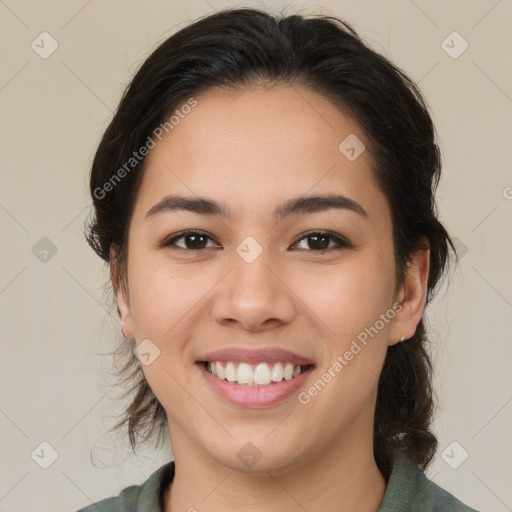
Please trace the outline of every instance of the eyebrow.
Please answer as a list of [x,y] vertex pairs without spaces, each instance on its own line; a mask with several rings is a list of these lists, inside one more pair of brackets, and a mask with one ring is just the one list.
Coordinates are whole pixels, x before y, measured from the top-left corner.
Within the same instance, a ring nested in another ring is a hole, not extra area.
[[[327,194],[328,195],[303,196],[291,199],[275,210],[273,216],[274,221],[277,222],[288,216],[319,212],[331,209],[336,209],[352,211],[367,219],[369,215],[364,208],[356,201],[343,195]],[[166,212],[177,211],[188,211],[204,215],[215,215],[225,218],[232,219],[231,213],[229,207],[212,199],[201,197],[191,197],[175,195],[166,195],[145,214],[147,218]]]

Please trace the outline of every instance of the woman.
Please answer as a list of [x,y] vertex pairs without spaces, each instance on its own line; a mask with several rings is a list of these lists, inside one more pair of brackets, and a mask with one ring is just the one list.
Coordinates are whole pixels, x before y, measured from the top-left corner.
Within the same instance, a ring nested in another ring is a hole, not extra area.
[[146,60],[130,84],[97,150],[90,179],[95,214],[87,229],[87,240],[108,265],[125,338],[121,348],[131,355],[122,373],[132,384],[133,400],[118,428],[127,423],[132,447],[157,431],[160,438],[167,427],[175,459],[154,472],[146,482],[81,510],[126,511],[236,510],[315,511],[473,511],[423,475],[435,452],[437,441],[430,428],[434,408],[428,342],[422,316],[445,269],[452,240],[436,216],[434,194],[442,169],[434,128],[420,91],[398,68],[363,44],[351,26],[333,17],[276,17],[256,9],[225,10],[197,21],[169,38]]

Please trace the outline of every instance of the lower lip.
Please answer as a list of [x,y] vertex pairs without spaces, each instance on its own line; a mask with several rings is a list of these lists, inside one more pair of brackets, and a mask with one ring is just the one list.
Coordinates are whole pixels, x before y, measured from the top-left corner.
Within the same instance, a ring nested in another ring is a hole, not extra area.
[[304,383],[313,369],[313,367],[309,367],[307,370],[297,377],[266,386],[258,387],[243,386],[220,379],[207,371],[203,363],[198,363],[199,368],[203,376],[214,392],[220,397],[234,405],[245,407],[266,407],[274,405],[286,399],[295,393]]

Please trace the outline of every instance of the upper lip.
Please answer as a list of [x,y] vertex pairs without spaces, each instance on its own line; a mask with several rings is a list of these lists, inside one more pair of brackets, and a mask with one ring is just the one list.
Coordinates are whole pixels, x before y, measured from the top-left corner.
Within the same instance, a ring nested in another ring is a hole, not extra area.
[[229,347],[209,352],[199,358],[198,362],[232,361],[235,362],[245,362],[250,364],[265,363],[289,362],[295,365],[314,365],[313,361],[305,357],[283,349],[274,347],[249,348],[245,347]]

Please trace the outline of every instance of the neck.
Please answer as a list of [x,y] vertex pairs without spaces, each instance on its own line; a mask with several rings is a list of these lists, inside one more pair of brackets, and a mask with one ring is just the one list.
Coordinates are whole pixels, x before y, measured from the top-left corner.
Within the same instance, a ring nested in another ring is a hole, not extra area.
[[165,496],[164,512],[193,511],[206,508],[211,512],[226,512],[238,509],[254,512],[273,510],[281,512],[295,512],[299,510],[321,510],[325,512],[345,512],[356,510],[363,512],[376,512],[384,496],[386,483],[374,460],[372,442],[367,443],[362,450],[361,438],[356,442],[341,442],[338,446],[329,448],[326,452],[290,469],[282,469],[278,471],[239,472],[211,459],[207,460],[194,450],[194,443],[180,442],[181,449],[174,452],[176,468],[174,479]]

